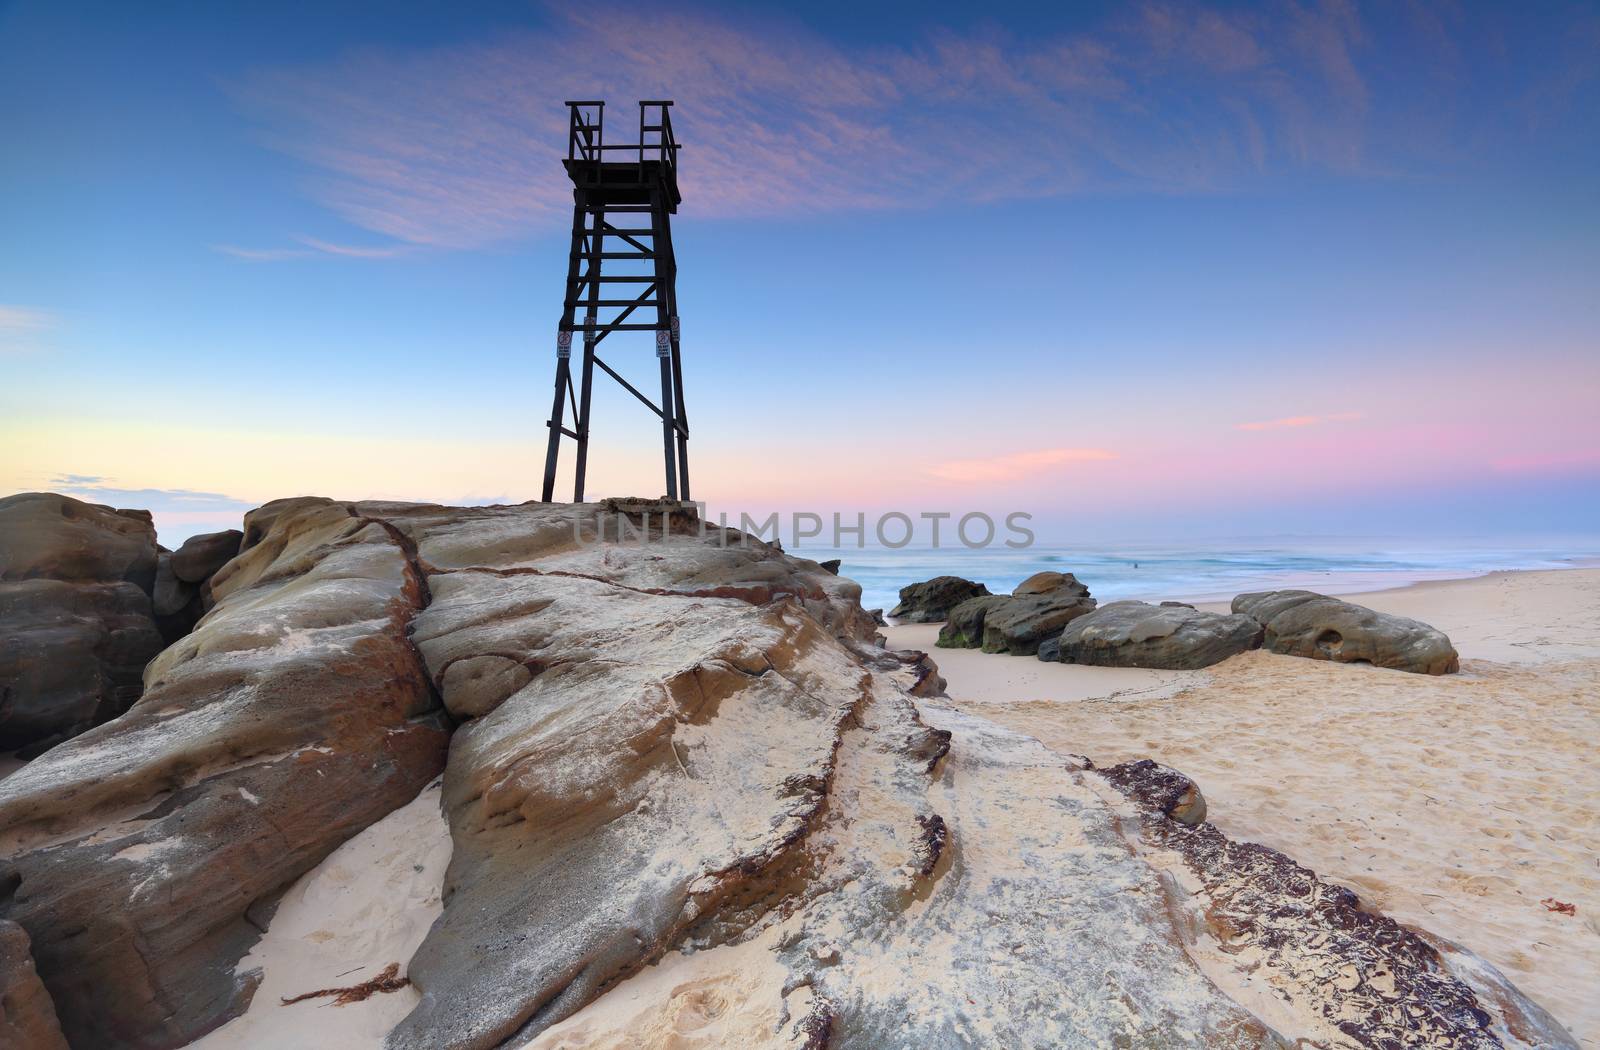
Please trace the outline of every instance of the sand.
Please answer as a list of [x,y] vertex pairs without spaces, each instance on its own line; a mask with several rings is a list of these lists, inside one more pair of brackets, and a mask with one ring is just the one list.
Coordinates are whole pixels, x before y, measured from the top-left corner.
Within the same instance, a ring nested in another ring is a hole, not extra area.
[[292,885],[272,917],[266,934],[237,966],[239,973],[261,968],[262,981],[247,1012],[189,1046],[209,1050],[338,1050],[381,1047],[384,1036],[413,1008],[420,995],[410,987],[338,1007],[327,997],[284,1006],[280,999],[330,987],[345,987],[371,980],[390,963],[399,962],[401,974],[441,907],[440,891],[451,851],[448,827],[440,811],[440,783],[436,781],[409,803],[351,839]]
[[[1347,597],[1377,609],[1422,619],[1448,632],[1464,657],[1461,674],[1439,678],[1252,652],[1194,674],[1072,667],[1025,658],[931,649],[960,706],[1103,765],[1147,756],[1182,770],[1202,785],[1214,823],[1232,837],[1265,842],[1354,890],[1377,909],[1463,944],[1486,958],[1590,1047],[1600,1048],[1600,755],[1600,569],[1497,574]],[[891,646],[927,648],[935,627],[888,628]],[[1572,916],[1548,909],[1545,899],[1576,905]]]

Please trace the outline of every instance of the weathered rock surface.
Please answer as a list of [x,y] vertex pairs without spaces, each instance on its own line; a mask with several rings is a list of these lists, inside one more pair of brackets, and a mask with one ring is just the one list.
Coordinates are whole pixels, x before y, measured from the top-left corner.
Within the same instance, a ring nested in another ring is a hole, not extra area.
[[0,920],[0,1046],[9,1050],[67,1050],[68,1045],[60,1029],[53,1003],[38,976],[31,956],[28,935],[17,923]]
[[[725,941],[691,941],[651,972],[616,988],[594,1011],[581,1011],[529,1044],[531,1050],[610,1050],[683,1046],[937,1048],[984,1046],[1115,1047],[1576,1047],[1569,1036],[1476,959],[1440,951],[1387,919],[1361,911],[1349,894],[1263,847],[1233,843],[1201,821],[1199,791],[1180,774],[1146,762],[1100,773],[1021,736],[932,701],[920,705],[921,722],[950,736],[947,754],[935,757],[931,780],[891,744],[905,730],[887,694],[895,682],[875,675],[863,719],[842,738],[823,816],[798,847],[795,862],[762,905],[765,914]],[[914,823],[927,827],[923,852],[904,829]],[[939,819],[924,818],[923,799]]]
[[[388,1038],[393,1050],[691,1046],[933,1048],[984,1046],[1272,1047],[1331,1046],[1571,1047],[1563,1032],[1471,954],[1433,947],[1268,849],[1231,843],[1203,821],[1203,798],[1183,775],[1146,762],[1105,771],[946,705],[927,654],[882,650],[852,582],[670,511],[653,518],[649,543],[598,541],[602,506],[456,508],[306,500],[272,503],[246,519],[246,550],[213,578],[217,608],[150,667],[148,694],[123,717],[71,741],[0,783],[0,915],[32,933],[39,971],[75,1047],[171,1047],[217,1023],[249,996],[252,978],[234,967],[278,889],[363,824],[414,796],[440,764],[436,694],[457,718],[442,793],[453,841],[442,912],[406,968],[421,1000]],[[977,601],[1087,601],[1062,580],[1042,593]]]
[[1118,765],[1100,771],[1103,776],[1121,791],[1136,798],[1147,807],[1166,817],[1188,826],[1194,826],[1204,822],[1207,812],[1205,800],[1198,786],[1186,776],[1151,760],[1146,759]]
[[405,631],[427,598],[426,582],[386,527],[326,501],[287,501],[272,508],[273,526],[214,582],[219,603],[198,630],[161,654],[146,672],[146,695],[125,714],[54,748],[0,783],[0,913],[28,931],[39,975],[55,1001],[65,1035],[76,1048],[178,1046],[223,1021],[249,998],[255,981],[234,966],[260,932],[248,916],[352,834],[410,799],[442,768],[447,737],[430,683]]
[[0,583],[0,750],[9,750],[80,732],[125,710],[141,694],[143,669],[165,644],[152,617],[149,597],[132,583],[74,583],[44,578]]
[[127,513],[49,493],[27,493],[0,499],[0,750],[42,745],[83,730],[126,709],[140,694],[142,669],[163,647],[150,599],[157,568],[155,533],[147,514]]
[[1059,635],[1068,623],[1094,609],[1096,605],[1087,588],[1072,575],[1053,572],[1041,572],[1025,580],[1012,595],[990,596],[968,600],[953,608],[937,640],[937,646],[948,648],[982,648],[984,652],[1035,655],[1042,644]]
[[1264,631],[1259,622],[1247,616],[1200,612],[1186,605],[1164,603],[1158,606],[1139,601],[1111,602],[1071,621],[1049,649],[1041,647],[1039,658],[1095,666],[1171,669],[1198,669],[1260,646]]
[[1149,761],[1106,770],[1105,778],[1135,802],[1139,812],[1129,835],[1139,853],[1167,877],[1160,880],[1183,924],[1191,959],[1224,991],[1256,1007],[1258,1016],[1291,1045],[1328,1046],[1489,1048],[1522,1047],[1577,1048],[1577,1041],[1541,1008],[1516,992],[1501,974],[1483,960],[1363,908],[1353,891],[1324,881],[1283,854],[1259,844],[1232,842],[1212,825],[1182,818],[1185,777]]
[[1459,656],[1446,634],[1420,621],[1382,613],[1346,601],[1303,590],[1280,590],[1242,594],[1233,599],[1232,610],[1261,622],[1265,630],[1263,647],[1274,653],[1350,663],[1366,663],[1387,668],[1436,675],[1455,673],[1459,668]]
[[887,614],[898,621],[912,623],[932,623],[946,620],[951,610],[966,600],[990,594],[985,585],[958,577],[946,575],[906,586],[899,591],[899,603]]

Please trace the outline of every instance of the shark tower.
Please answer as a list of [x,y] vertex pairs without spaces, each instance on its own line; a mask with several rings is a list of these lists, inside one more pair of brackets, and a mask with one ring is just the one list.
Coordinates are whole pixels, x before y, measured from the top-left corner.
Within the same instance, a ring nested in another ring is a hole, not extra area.
[[[565,294],[557,336],[555,390],[550,418],[542,500],[552,501],[562,438],[575,442],[574,502],[584,500],[593,374],[600,368],[661,419],[666,497],[675,500],[690,500],[687,448],[688,429],[684,402],[676,292],[676,268],[669,221],[681,200],[676,177],[678,144],[673,136],[670,100],[639,101],[638,139],[625,145],[605,142],[604,101],[569,101],[569,134],[564,165],[573,185],[574,206]],[[598,356],[597,348],[612,333],[651,332],[660,381],[659,405]],[[581,343],[582,354],[576,383],[573,374],[573,343]]]

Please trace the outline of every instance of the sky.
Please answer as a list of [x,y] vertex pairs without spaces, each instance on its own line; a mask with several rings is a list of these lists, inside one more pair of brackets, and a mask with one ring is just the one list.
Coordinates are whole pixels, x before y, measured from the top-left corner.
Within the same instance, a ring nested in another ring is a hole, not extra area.
[[[684,203],[674,221],[694,494],[716,511],[1032,513],[1041,541],[1243,535],[1532,535],[1600,533],[1600,12],[1593,4],[843,4],[423,4],[125,5],[0,0],[0,493],[44,489],[156,512],[163,539],[236,524],[245,508],[298,493],[484,504],[538,496],[572,201],[562,167],[567,98],[608,98],[615,128],[640,98],[674,98]],[[597,387],[589,496],[660,494],[659,423],[618,388]],[[647,389],[655,370],[648,334],[612,337],[607,360]]]

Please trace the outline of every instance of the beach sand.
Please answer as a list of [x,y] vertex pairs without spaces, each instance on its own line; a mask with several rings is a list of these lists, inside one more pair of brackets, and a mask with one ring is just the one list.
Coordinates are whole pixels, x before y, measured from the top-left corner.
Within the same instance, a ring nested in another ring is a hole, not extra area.
[[[889,627],[891,647],[929,649],[960,706],[1103,765],[1149,756],[1197,780],[1209,803],[1210,820],[1232,837],[1265,843],[1354,890],[1374,907],[1469,947],[1493,963],[1590,1047],[1600,1048],[1600,725],[1600,569],[1496,574],[1347,597],[1373,608],[1424,620],[1448,632],[1463,657],[1461,674],[1436,677],[1254,652],[1192,673],[1087,668],[931,646],[936,626]],[[1546,899],[1576,905],[1575,916],[1551,911]]]
[[440,893],[451,850],[448,826],[440,810],[440,782],[433,783],[408,804],[356,835],[295,883],[284,896],[263,937],[236,968],[240,973],[261,969],[263,978],[247,1011],[189,1046],[206,1050],[340,1050],[381,1047],[385,1034],[415,1006],[420,994],[410,986],[337,1007],[328,996],[285,1005],[280,1000],[316,990],[357,985],[376,977],[389,964],[398,962],[401,974],[442,907]]

